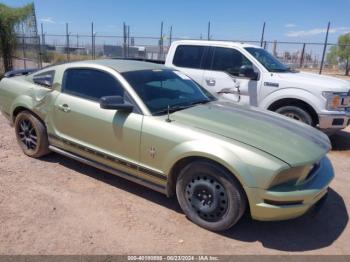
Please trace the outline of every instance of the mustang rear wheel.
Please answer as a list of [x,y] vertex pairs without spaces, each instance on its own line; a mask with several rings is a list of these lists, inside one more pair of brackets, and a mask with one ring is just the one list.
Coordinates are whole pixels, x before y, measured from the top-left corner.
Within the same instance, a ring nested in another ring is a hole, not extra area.
[[29,112],[27,111],[23,111],[16,117],[15,122],[15,128],[16,136],[18,143],[21,147],[24,153],[31,157],[37,158],[45,155],[49,153],[48,145],[48,141],[46,129],[42,122]]
[[200,160],[189,164],[183,169],[178,178],[176,188],[176,192],[179,203],[184,212],[189,219],[200,226],[213,231],[220,231],[225,230],[231,227],[238,221],[245,211],[246,205],[246,200],[245,195],[239,183],[223,168],[211,162]]

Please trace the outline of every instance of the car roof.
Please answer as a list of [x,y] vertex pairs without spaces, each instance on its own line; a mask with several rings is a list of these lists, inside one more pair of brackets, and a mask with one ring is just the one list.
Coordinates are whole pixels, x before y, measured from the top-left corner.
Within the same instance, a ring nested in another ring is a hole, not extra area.
[[177,40],[179,41],[174,41],[173,44],[197,45],[212,46],[232,47],[250,47],[261,48],[257,42],[255,45],[241,42],[227,41],[223,41],[195,40]]
[[96,60],[89,60],[70,62],[58,65],[48,66],[46,69],[52,68],[57,66],[61,68],[62,69],[67,69],[71,67],[71,66],[78,67],[76,66],[87,67],[97,65],[105,66],[115,70],[120,73],[131,71],[148,70],[154,70],[169,69],[163,65],[155,63],[141,61],[122,59],[98,59]]
[[167,68],[163,65],[158,64],[149,62],[139,61],[133,60],[113,59],[103,59],[99,60],[95,60],[85,61],[85,63],[99,64],[100,65],[107,66],[121,73],[130,71],[147,70],[165,69]]

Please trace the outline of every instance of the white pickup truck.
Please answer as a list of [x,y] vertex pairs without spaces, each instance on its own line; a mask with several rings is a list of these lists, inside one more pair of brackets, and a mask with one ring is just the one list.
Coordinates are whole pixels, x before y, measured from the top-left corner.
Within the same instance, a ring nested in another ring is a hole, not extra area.
[[318,128],[329,134],[346,127],[350,124],[350,82],[335,78],[291,70],[268,52],[259,47],[240,43],[217,41],[182,40],[172,43],[165,61],[165,65],[183,72],[207,89],[212,92],[241,104],[255,106],[277,112]]

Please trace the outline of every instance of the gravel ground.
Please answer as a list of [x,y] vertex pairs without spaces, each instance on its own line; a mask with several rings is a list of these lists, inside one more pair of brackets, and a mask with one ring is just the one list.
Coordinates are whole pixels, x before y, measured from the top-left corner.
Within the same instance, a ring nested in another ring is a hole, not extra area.
[[293,254],[297,253],[310,254],[350,254],[350,229],[348,222],[350,199],[350,178],[349,174],[350,164],[350,129],[339,133],[332,138],[333,150],[329,155],[335,169],[336,177],[331,186],[330,194],[325,206],[315,218],[308,215],[294,220],[281,222],[257,222],[245,217],[232,229],[222,234],[209,232],[188,221],[181,211],[175,199],[168,199],[163,195],[122,179],[87,166],[56,154],[52,154],[40,160],[27,157],[22,153],[16,143],[13,129],[9,127],[4,118],[0,115],[0,254],[217,254]]

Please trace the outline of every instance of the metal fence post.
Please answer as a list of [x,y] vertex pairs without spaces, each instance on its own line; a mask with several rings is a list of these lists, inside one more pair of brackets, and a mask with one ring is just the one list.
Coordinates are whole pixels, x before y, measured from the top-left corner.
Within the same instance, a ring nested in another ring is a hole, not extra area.
[[273,45],[273,54],[276,58],[277,56],[277,40],[274,40]]
[[328,43],[328,37],[330,26],[330,22],[328,22],[327,30],[324,44],[324,48],[323,50],[321,63],[320,67],[319,74],[322,74],[323,66],[324,64],[325,54]]
[[160,35],[159,46],[160,50],[159,51],[159,55],[158,59],[161,60],[163,55],[163,21],[161,22]]
[[124,21],[123,26],[123,57],[126,58],[126,26]]
[[260,46],[263,47],[264,35],[265,31],[265,27],[266,23],[264,21],[263,26],[262,33],[261,37]]
[[68,23],[66,23],[66,48],[67,60],[70,61],[69,42],[69,34],[68,27]]
[[25,70],[26,68],[26,57],[25,42],[24,35],[24,31],[23,22],[22,25],[22,48],[23,60],[23,64]]
[[305,52],[306,43],[304,43],[303,46],[300,59],[300,63],[299,67],[302,68],[304,60],[304,56]]
[[211,30],[211,24],[209,20],[208,25],[207,38],[207,40],[210,40],[211,36],[210,38]]
[[38,43],[38,55],[39,53],[38,58],[38,68],[40,68],[41,70],[42,66],[42,59],[43,61],[41,49],[42,44],[41,46],[40,36],[38,35],[36,36]]
[[130,27],[128,24],[127,29],[127,56],[130,57]]
[[172,42],[172,26],[170,27],[169,40],[169,48]]
[[94,24],[92,21],[91,26],[91,58],[94,59]]
[[[42,59],[42,58],[46,53],[45,38],[44,32],[43,23],[41,23],[41,46],[40,44],[41,48],[40,47],[41,51],[41,61]],[[42,65],[42,61],[41,62]]]

